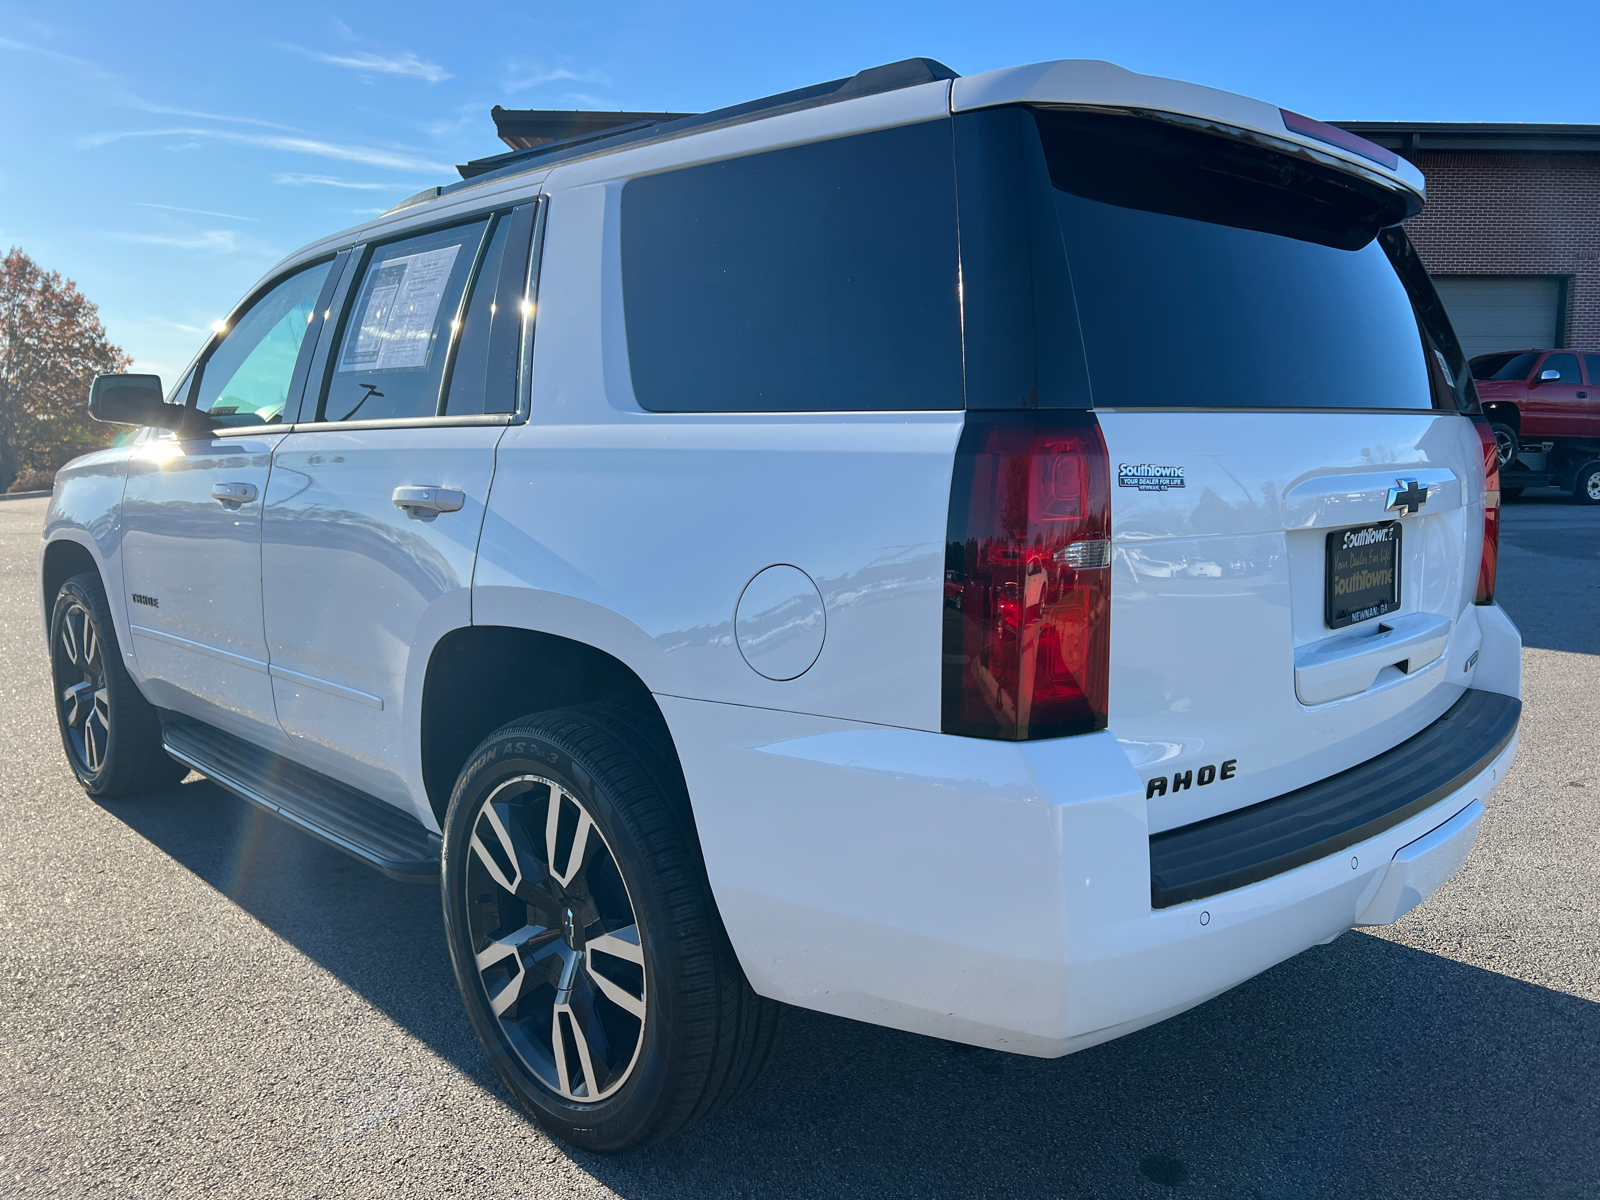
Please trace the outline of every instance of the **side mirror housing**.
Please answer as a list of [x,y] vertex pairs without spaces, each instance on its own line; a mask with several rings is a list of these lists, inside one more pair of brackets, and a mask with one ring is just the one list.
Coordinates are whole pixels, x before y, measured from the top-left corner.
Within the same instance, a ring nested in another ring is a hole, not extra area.
[[1561,372],[1557,370],[1552,370],[1548,369],[1541,372],[1539,379],[1541,382],[1550,381],[1557,381],[1561,379]]
[[169,429],[176,428],[182,421],[184,410],[181,406],[167,405],[164,401],[160,376],[145,374],[100,374],[94,378],[88,403],[89,415],[95,420],[107,423],[137,426],[152,426]]

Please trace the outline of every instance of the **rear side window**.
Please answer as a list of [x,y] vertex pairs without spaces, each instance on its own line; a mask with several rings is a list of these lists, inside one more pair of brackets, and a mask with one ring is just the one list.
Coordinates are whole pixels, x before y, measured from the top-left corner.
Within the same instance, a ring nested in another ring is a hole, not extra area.
[[1560,375],[1559,380],[1547,380],[1546,382],[1574,385],[1581,384],[1576,354],[1564,353],[1548,355],[1541,365],[1539,374],[1542,380],[1546,372],[1557,371]]
[[360,283],[348,309],[320,419],[332,421],[433,417],[440,412],[442,386],[455,332],[460,326],[462,300],[480,252],[489,221],[483,221],[427,233],[370,250]]
[[1586,355],[1585,360],[1589,381],[1592,385],[1600,385],[1600,355]]
[[954,179],[950,121],[943,120],[783,149],[631,180],[622,195],[622,268],[627,337],[635,396],[646,410],[686,412],[959,409],[963,406]]
[[1488,381],[1523,381],[1528,377],[1538,357],[1538,352],[1522,352],[1484,355],[1473,359],[1471,363],[1473,379]]

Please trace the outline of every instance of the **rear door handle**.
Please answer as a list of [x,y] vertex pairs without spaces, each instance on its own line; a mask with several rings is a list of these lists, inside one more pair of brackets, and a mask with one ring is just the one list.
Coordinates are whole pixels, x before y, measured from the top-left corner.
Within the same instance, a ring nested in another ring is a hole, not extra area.
[[211,496],[229,508],[235,508],[256,500],[259,491],[254,485],[247,483],[216,483],[211,486]]
[[426,486],[402,486],[395,489],[392,498],[394,505],[412,516],[430,519],[440,513],[458,511],[464,506],[465,494],[459,490]]

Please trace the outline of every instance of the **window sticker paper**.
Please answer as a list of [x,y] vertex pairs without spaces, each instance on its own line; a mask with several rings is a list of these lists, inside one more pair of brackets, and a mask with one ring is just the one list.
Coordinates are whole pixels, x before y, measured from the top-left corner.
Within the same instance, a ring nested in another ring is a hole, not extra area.
[[461,245],[453,245],[436,250],[384,260],[370,271],[367,302],[355,338],[347,341],[340,371],[375,370],[424,367],[427,363],[441,300]]

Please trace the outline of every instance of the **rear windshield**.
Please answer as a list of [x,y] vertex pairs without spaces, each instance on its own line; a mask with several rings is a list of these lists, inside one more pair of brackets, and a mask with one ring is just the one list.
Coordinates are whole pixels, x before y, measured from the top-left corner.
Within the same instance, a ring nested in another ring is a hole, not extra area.
[[1178,125],[1118,115],[1041,111],[1036,113],[1078,311],[1094,404],[1098,407],[1431,408],[1435,402],[1434,368],[1413,301],[1395,266],[1393,240],[1376,236],[1408,215],[1398,195],[1356,178]]
[[1518,381],[1525,380],[1540,355],[1536,352],[1502,353],[1480,356],[1471,360],[1471,370],[1474,379],[1489,381]]

